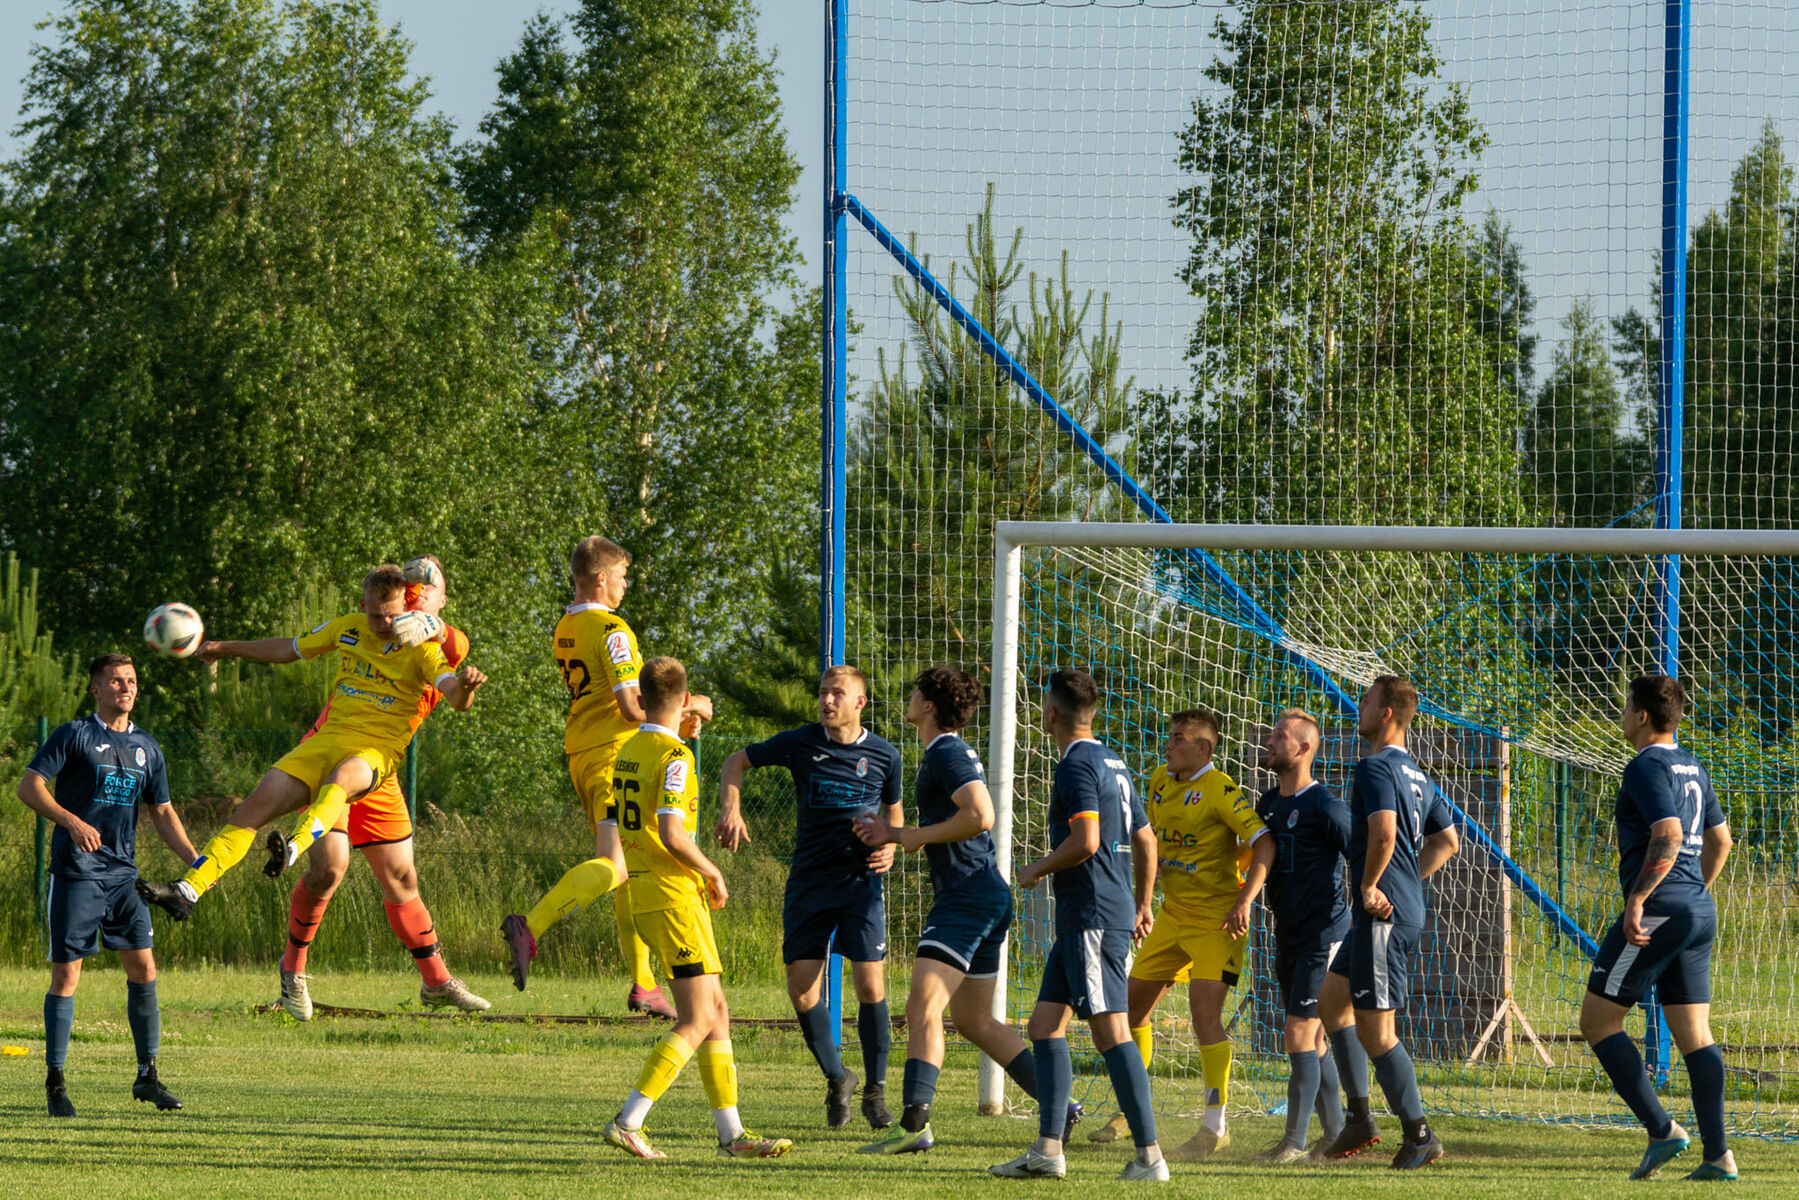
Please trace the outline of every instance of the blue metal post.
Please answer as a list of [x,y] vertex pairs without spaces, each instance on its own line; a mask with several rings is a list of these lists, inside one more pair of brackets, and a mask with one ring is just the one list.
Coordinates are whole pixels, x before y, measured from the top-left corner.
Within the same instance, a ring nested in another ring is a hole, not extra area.
[[[1683,467],[1685,326],[1687,271],[1687,183],[1689,115],[1690,19],[1687,0],[1666,0],[1665,21],[1661,287],[1656,528],[1681,528]],[[1670,676],[1679,675],[1679,557],[1667,556],[1658,563],[1655,596],[1660,671]],[[1669,1036],[1659,1003],[1653,996],[1646,1003],[1645,1060],[1658,1084],[1666,1084],[1670,1065]]]
[[[822,476],[820,566],[820,671],[844,661],[846,474],[847,453],[846,362],[847,293],[846,288],[847,215],[843,201],[847,162],[847,112],[848,0],[826,0],[826,30],[823,267],[823,313]],[[842,1020],[842,961],[834,952],[827,963],[827,996],[833,1040],[840,1041]]]

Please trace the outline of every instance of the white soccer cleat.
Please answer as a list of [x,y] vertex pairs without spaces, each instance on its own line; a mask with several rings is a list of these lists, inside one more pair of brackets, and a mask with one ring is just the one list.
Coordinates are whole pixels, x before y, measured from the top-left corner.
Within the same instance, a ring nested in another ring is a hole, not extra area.
[[1051,1178],[1060,1179],[1066,1177],[1066,1162],[1065,1155],[1046,1156],[1033,1149],[1015,1159],[989,1167],[990,1174],[1004,1178]]
[[286,1012],[297,1021],[310,1021],[314,1014],[314,1006],[309,994],[309,976],[301,972],[282,970],[280,974],[280,996],[276,1003],[276,1007]]
[[464,1012],[481,1012],[491,1008],[490,1002],[472,993],[460,979],[452,976],[442,985],[421,985],[420,998],[423,1004],[431,1008],[453,1007]]
[[1169,1181],[1170,1173],[1167,1159],[1159,1155],[1154,1162],[1144,1163],[1133,1157],[1125,1166],[1117,1177],[1121,1181]]

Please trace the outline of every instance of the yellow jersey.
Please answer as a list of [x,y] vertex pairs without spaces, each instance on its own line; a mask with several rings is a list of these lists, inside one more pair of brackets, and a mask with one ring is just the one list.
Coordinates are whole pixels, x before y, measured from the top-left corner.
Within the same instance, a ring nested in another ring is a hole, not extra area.
[[659,819],[664,813],[679,816],[690,838],[697,835],[699,791],[693,755],[672,729],[646,723],[623,744],[613,768],[613,794],[626,863],[633,912],[657,911],[692,904],[707,905],[703,876],[672,856],[661,837]]
[[1265,830],[1251,799],[1228,775],[1210,764],[1191,780],[1173,776],[1164,763],[1153,771],[1147,794],[1147,812],[1158,840],[1158,876],[1170,914],[1221,922],[1236,902],[1248,856],[1248,843]]
[[326,623],[294,639],[295,651],[307,660],[335,651],[338,659],[326,718],[317,733],[354,740],[401,754],[413,736],[422,711],[430,711],[425,701],[429,689],[438,688],[455,675],[440,644],[432,640],[407,649],[394,641],[375,638],[363,613],[355,612]]
[[643,663],[634,633],[619,615],[596,603],[569,605],[554,631],[555,658],[569,692],[570,704],[565,729],[565,753],[570,755],[607,744],[623,742],[637,731],[637,724],[623,717],[615,694],[626,688],[636,688]]

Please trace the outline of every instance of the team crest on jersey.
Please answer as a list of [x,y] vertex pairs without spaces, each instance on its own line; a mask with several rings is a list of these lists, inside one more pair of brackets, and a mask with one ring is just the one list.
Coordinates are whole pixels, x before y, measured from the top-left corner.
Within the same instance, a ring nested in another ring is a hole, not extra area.
[[868,760],[864,757],[858,759],[855,769],[858,777],[865,777],[868,771]]
[[145,767],[147,759],[145,750],[141,746],[136,748],[135,753],[136,764],[140,767]]
[[683,759],[677,759],[668,763],[665,769],[664,782],[664,792],[674,794],[684,794],[687,781],[687,762]]
[[623,630],[611,632],[607,637],[606,643],[609,656],[612,663],[619,666],[628,663],[632,660],[631,646],[629,637]]
[[1287,827],[1291,829],[1296,827],[1298,815],[1298,811],[1296,809],[1289,812],[1286,823]]

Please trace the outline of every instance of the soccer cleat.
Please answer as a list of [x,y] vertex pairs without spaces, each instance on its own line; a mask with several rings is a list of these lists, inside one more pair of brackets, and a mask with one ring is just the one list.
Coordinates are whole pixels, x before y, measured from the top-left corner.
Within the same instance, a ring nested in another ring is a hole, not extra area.
[[1444,1153],[1443,1145],[1433,1131],[1423,1143],[1406,1142],[1393,1158],[1391,1165],[1394,1170],[1412,1170],[1421,1168],[1443,1157]]
[[863,1086],[861,1098],[861,1112],[872,1128],[878,1131],[893,1125],[893,1117],[884,1100],[884,1087],[879,1084]]
[[194,902],[187,899],[174,884],[159,884],[140,878],[135,883],[136,894],[146,903],[161,908],[175,921],[186,921],[193,911]]
[[482,1012],[491,1008],[490,1002],[471,992],[459,978],[452,976],[443,985],[421,985],[420,994],[421,1003],[432,1008],[453,1007],[463,1012]]
[[156,1108],[163,1111],[178,1110],[183,1107],[182,1101],[168,1091],[158,1078],[153,1062],[147,1070],[140,1074],[134,1082],[131,1089],[132,1095],[138,1101],[153,1102]]
[[280,975],[280,995],[275,1006],[286,1012],[297,1021],[309,1021],[313,1018],[314,1008],[309,992],[309,976],[301,972],[281,970]]
[[1672,1123],[1668,1137],[1651,1140],[1639,1165],[1629,1175],[1630,1180],[1641,1180],[1651,1178],[1669,1161],[1684,1151],[1690,1145],[1690,1137],[1687,1131],[1677,1123]]
[[1230,1135],[1228,1131],[1217,1133],[1203,1126],[1189,1140],[1168,1153],[1167,1157],[1174,1162],[1189,1162],[1201,1160],[1228,1146],[1230,1142]]
[[1684,1178],[1690,1181],[1711,1181],[1734,1182],[1739,1179],[1733,1153],[1727,1151],[1722,1157],[1716,1160],[1704,1161]]
[[48,1116],[60,1118],[72,1118],[76,1116],[76,1110],[69,1099],[62,1068],[50,1068],[47,1073],[45,1086]]
[[1087,1140],[1093,1143],[1111,1143],[1129,1135],[1129,1126],[1127,1117],[1120,1111],[1112,1114],[1103,1125],[1089,1133]]
[[268,856],[262,872],[269,878],[278,878],[298,857],[297,847],[279,830],[271,829],[265,843]]
[[512,980],[517,990],[525,990],[529,966],[537,951],[537,945],[534,937],[530,932],[526,919],[522,915],[510,914],[503,919],[501,929],[502,935],[508,946],[511,963]]
[[677,1012],[660,987],[645,989],[633,986],[627,997],[627,1007],[629,1011],[643,1013],[651,1017],[672,1020],[677,1019]]
[[1367,1147],[1380,1141],[1378,1125],[1371,1115],[1360,1119],[1348,1120],[1340,1133],[1321,1150],[1313,1152],[1319,1159],[1341,1159],[1355,1155]]
[[840,1128],[848,1124],[851,1118],[851,1100],[855,1095],[858,1079],[856,1075],[847,1071],[844,1075],[835,1080],[828,1081],[825,1102],[827,1124],[828,1128]]
[[625,1151],[633,1156],[644,1159],[664,1159],[666,1155],[652,1146],[642,1129],[628,1129],[622,1126],[615,1116],[603,1129],[602,1136],[606,1142]]
[[1167,1158],[1159,1156],[1153,1163],[1143,1163],[1134,1157],[1126,1164],[1117,1177],[1119,1181],[1167,1181],[1171,1178]]
[[927,1122],[921,1129],[915,1132],[906,1130],[903,1126],[893,1125],[883,1138],[859,1148],[857,1152],[863,1154],[897,1155],[929,1151],[934,1145],[934,1138],[930,1126]]
[[1286,1165],[1307,1159],[1308,1155],[1304,1148],[1295,1146],[1284,1137],[1255,1156],[1258,1161],[1272,1165]]
[[773,1158],[782,1156],[792,1149],[792,1140],[785,1138],[764,1138],[743,1129],[732,1142],[719,1142],[719,1156],[733,1158]]
[[1084,1105],[1078,1101],[1071,1101],[1067,1109],[1061,1139],[1065,1147],[1068,1145],[1074,1128],[1081,1120],[1084,1114]]
[[1015,1159],[989,1167],[989,1173],[997,1177],[1008,1178],[1066,1178],[1066,1160],[1063,1154],[1051,1156],[1042,1155],[1033,1148]]

